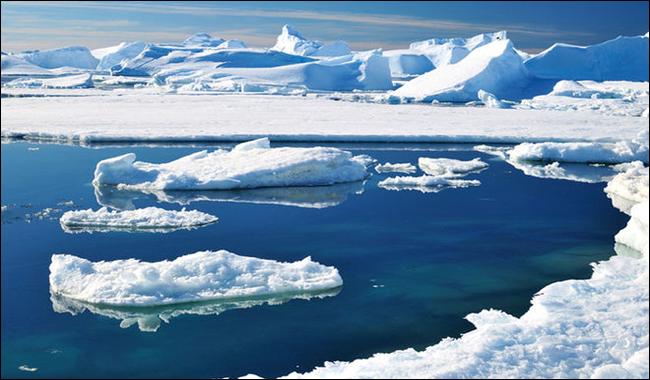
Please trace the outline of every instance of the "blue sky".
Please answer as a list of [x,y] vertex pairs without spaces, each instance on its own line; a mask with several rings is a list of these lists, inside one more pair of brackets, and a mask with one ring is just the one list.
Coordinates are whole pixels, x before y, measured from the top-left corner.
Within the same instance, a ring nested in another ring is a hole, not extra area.
[[345,40],[355,49],[383,48],[387,49],[407,47],[410,42],[435,37],[467,37],[483,32],[507,30],[516,47],[530,51],[540,51],[555,42],[579,44],[592,44],[623,35],[638,35],[648,32],[648,2],[386,2],[108,2],[92,1],[84,2],[6,2],[2,1],[1,38],[3,51],[17,51],[79,45],[95,48],[114,45],[122,41],[169,42],[181,41],[188,35],[198,32],[207,32],[216,37],[243,39],[249,46],[266,47],[272,46],[281,26],[288,22],[308,38],[326,41]]

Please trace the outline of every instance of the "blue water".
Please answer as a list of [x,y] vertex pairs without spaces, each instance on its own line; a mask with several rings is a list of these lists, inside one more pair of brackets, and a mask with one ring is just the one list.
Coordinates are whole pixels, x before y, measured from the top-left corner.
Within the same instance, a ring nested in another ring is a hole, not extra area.
[[[99,208],[91,181],[97,160],[134,151],[141,161],[162,162],[199,150],[195,147],[102,147],[94,149],[58,145],[2,144],[2,205],[8,206],[2,217],[2,377],[236,377],[251,373],[272,378],[295,370],[305,371],[330,360],[348,360],[410,347],[421,349],[448,336],[457,337],[473,327],[462,317],[492,306],[518,316],[528,309],[531,296],[545,285],[562,279],[590,277],[590,263],[613,255],[613,234],[624,226],[627,219],[613,208],[603,192],[603,184],[589,184],[529,177],[501,161],[471,150],[471,146],[427,145],[347,145],[357,154],[368,154],[381,161],[416,163],[419,156],[465,159],[481,157],[491,165],[487,170],[467,176],[481,180],[481,186],[426,194],[413,191],[389,191],[377,187],[377,182],[387,176],[374,174],[365,184],[352,184],[323,189],[292,189],[272,192],[206,193],[185,207],[215,214],[220,222],[196,230],[167,233],[63,233],[57,219],[65,209]],[[70,253],[93,261],[135,258],[155,262],[206,249],[226,249],[239,254],[283,261],[296,261],[310,254],[317,262],[338,267],[345,284],[338,294],[227,310],[217,315],[180,315],[161,325],[156,332],[143,332],[136,326],[120,329],[120,320],[88,311],[76,315],[54,311],[48,281],[50,256],[55,253]],[[180,209],[182,204],[158,202],[155,197],[135,193],[105,192],[98,196],[102,204],[146,206]],[[259,202],[326,203],[330,206],[322,209],[270,204],[216,201],[223,198]],[[41,220],[35,214],[48,207],[62,209]],[[188,194],[171,194],[170,200],[189,201]],[[21,365],[39,369],[32,373],[17,369]],[[73,201],[75,206],[57,205],[65,201]],[[409,146],[430,150],[411,151]]]

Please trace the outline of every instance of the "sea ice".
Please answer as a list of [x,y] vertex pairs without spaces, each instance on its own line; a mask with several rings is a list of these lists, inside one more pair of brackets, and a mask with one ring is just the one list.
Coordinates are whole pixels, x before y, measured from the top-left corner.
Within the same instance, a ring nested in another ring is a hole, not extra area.
[[621,141],[614,143],[584,142],[566,143],[556,143],[552,142],[540,143],[523,143],[518,145],[508,152],[511,160],[521,161],[564,162],[589,163],[597,163],[614,164],[638,160],[648,163],[648,142],[646,133],[645,142],[640,139],[636,141]]
[[388,162],[384,164],[375,165],[375,170],[379,173],[395,172],[406,173],[414,173],[417,169],[415,166],[409,163],[392,163]]
[[310,257],[291,263],[241,256],[224,250],[198,252],[179,257],[171,261],[144,262],[134,259],[92,262],[72,255],[56,254],[52,256],[49,280],[52,294],[91,304],[121,306],[150,306],[251,297],[296,294],[321,291],[342,286],[342,280],[336,268],[325,266],[313,261]]
[[205,151],[197,152],[168,163],[156,164],[135,161],[135,154],[131,153],[101,161],[97,164],[93,183],[97,185],[114,185],[124,189],[141,190],[220,190],[268,187],[307,186],[328,185],[362,180],[368,175],[365,165],[348,152],[335,148],[320,147],[308,148],[295,148],[291,147],[271,148],[267,137],[235,146],[231,151],[219,150],[209,153]]
[[65,76],[60,76],[52,78],[33,78],[29,77],[16,79],[7,83],[6,87],[23,88],[48,88],[61,89],[84,88],[91,88],[94,86],[92,78],[92,74],[86,73],[81,74]]
[[482,170],[488,167],[489,165],[477,158],[467,161],[445,158],[436,158],[420,157],[418,160],[418,165],[422,171],[431,176],[447,178],[462,176],[468,173]]
[[404,190],[412,190],[419,191],[423,193],[438,192],[448,188],[462,188],[481,185],[479,180],[467,180],[463,179],[447,178],[439,176],[423,175],[425,176],[404,176],[390,177],[379,182],[378,186],[387,190],[393,190],[397,191]]
[[119,230],[140,230],[154,232],[194,228],[216,222],[219,218],[196,210],[184,211],[166,210],[154,207],[123,211],[111,211],[104,207],[96,211],[90,209],[84,210],[68,211],[61,216],[60,221],[62,228],[67,232],[105,232]]

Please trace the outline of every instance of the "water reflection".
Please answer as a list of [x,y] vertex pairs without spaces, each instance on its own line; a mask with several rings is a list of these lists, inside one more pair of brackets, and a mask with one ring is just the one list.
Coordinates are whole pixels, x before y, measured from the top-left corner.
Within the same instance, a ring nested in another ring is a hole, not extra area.
[[140,307],[97,305],[71,299],[50,291],[50,299],[52,303],[53,310],[58,313],[69,313],[74,316],[78,315],[87,310],[91,313],[119,320],[121,328],[128,328],[136,324],[141,332],[156,332],[163,321],[170,324],[171,319],[183,315],[218,315],[228,310],[237,309],[245,309],[264,304],[273,305],[279,305],[295,299],[309,300],[337,296],[342,287],[317,292],[303,293],[292,293],[276,295],[241,298],[232,298],[227,300],[209,301],[147,307]]
[[557,179],[588,183],[597,183],[609,181],[617,172],[609,166],[598,166],[583,164],[578,164],[566,163],[560,164],[556,162],[547,165],[536,163],[507,160],[508,163],[528,176],[547,179]]
[[279,205],[296,207],[321,209],[336,206],[344,202],[352,194],[363,194],[365,181],[360,181],[326,186],[296,187],[280,187],[232,190],[194,191],[155,191],[147,192],[120,190],[114,187],[106,186],[95,186],[95,198],[100,205],[122,210],[128,210],[135,209],[134,201],[138,199],[153,199],[159,202],[173,203],[181,205],[187,205],[193,202],[202,201],[230,202]]

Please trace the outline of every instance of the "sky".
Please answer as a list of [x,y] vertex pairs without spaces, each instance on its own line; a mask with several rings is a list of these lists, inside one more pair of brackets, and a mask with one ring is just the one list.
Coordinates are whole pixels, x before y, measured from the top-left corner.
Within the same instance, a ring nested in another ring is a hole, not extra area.
[[92,1],[70,2],[22,2],[1,1],[1,39],[2,51],[16,52],[35,49],[46,49],[76,45],[86,46],[92,49],[115,45],[123,41],[166,42],[180,42],[189,35],[199,32],[207,32],[215,37],[240,39],[251,47],[271,47],[284,24],[291,24],[306,37],[323,41],[345,40],[354,50],[407,48],[410,42],[437,37],[469,37],[480,33],[505,30],[517,48],[531,52],[541,51],[556,42],[584,45],[597,43],[623,35],[638,35],[648,33],[648,2],[539,2],[397,2],[145,2],[110,2]]

